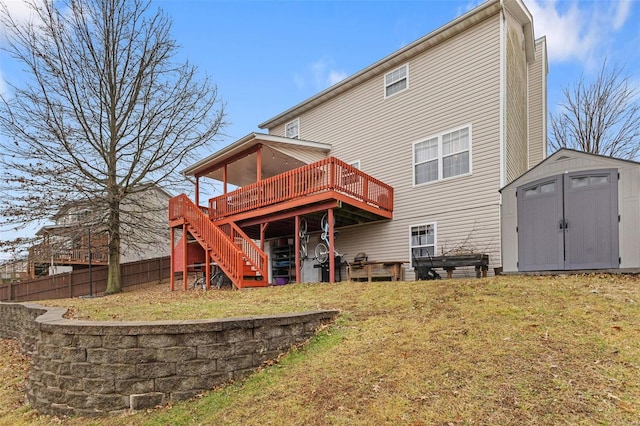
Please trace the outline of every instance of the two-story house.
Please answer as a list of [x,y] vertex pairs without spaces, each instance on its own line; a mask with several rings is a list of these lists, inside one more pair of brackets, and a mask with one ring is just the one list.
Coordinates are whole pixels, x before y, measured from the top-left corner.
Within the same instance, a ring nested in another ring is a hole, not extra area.
[[[190,266],[211,259],[240,287],[266,285],[282,273],[291,281],[319,281],[320,273],[313,248],[324,239],[329,251],[349,258],[365,252],[369,259],[406,260],[407,278],[412,278],[412,257],[464,252],[487,253],[493,267],[501,266],[500,189],[546,157],[546,86],[547,64],[545,38],[535,39],[532,16],[521,0],[489,0],[458,18],[314,96],[258,125],[265,133],[252,133],[184,170],[197,181],[194,203],[183,195],[170,201],[173,271],[186,273]],[[223,194],[204,201],[198,183],[204,178],[222,181]],[[331,282],[339,276],[338,265],[328,261]]]
[[[40,241],[28,250],[29,276],[33,278],[38,276],[55,274],[86,268],[91,264],[95,266],[108,264],[108,235],[106,225],[106,209],[96,200],[71,202],[61,207],[52,218],[53,224],[43,226],[36,234]],[[121,262],[125,263],[165,256],[169,253],[169,241],[166,223],[167,205],[172,195],[158,185],[142,184],[121,204]]]

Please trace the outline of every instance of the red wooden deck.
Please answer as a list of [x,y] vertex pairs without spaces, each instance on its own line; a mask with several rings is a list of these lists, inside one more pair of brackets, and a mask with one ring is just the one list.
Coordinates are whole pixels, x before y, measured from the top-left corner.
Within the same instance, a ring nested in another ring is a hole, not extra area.
[[314,200],[321,201],[328,198],[337,198],[367,210],[375,212],[384,217],[390,218],[393,208],[393,188],[336,158],[331,157],[324,160],[301,167],[238,189],[232,192],[210,199],[208,213],[211,220],[215,221],[246,212],[253,211],[270,206],[279,205],[294,200],[315,195]]
[[[172,198],[169,203],[169,220],[172,231],[172,252],[174,245],[174,229],[180,227],[197,241],[205,252],[205,257],[217,263],[237,287],[267,285],[266,279],[268,275],[266,255],[236,223],[260,225],[262,229],[275,220],[295,217],[324,209],[332,209],[345,204],[352,209],[365,211],[377,220],[392,218],[393,206],[393,188],[336,158],[331,157],[320,161],[261,180],[228,193],[210,199],[208,207],[197,206],[184,195]],[[179,269],[186,275],[187,256],[183,256],[183,264]],[[247,277],[247,270],[252,270],[252,277]],[[182,253],[188,253],[185,246]],[[186,238],[181,242],[186,245]]]

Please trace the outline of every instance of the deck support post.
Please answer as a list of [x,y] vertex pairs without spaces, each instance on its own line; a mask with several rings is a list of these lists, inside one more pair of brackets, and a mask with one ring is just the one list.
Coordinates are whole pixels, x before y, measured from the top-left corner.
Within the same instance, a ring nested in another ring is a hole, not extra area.
[[171,226],[170,233],[170,242],[171,246],[170,255],[170,287],[171,291],[174,291],[175,287],[174,267],[175,253],[175,228]]
[[335,272],[334,243],[334,209],[330,208],[332,209],[328,209],[328,213],[327,218],[328,218],[329,248],[328,247],[329,255],[329,283],[335,283]]
[[224,164],[223,171],[223,194],[227,194],[227,164]]
[[296,214],[295,219],[295,231],[294,235],[295,249],[295,277],[296,283],[300,283],[301,279],[300,262],[300,216]]
[[196,206],[200,207],[199,198],[199,176],[196,176],[195,181],[195,202]]
[[211,262],[210,249],[206,248],[208,249],[205,249],[205,277],[206,289],[208,290],[210,289],[211,267]]
[[186,223],[182,226],[183,254],[182,264],[183,268],[183,290],[187,291],[187,281],[188,277],[187,268],[187,254],[188,250],[187,237],[187,228]]

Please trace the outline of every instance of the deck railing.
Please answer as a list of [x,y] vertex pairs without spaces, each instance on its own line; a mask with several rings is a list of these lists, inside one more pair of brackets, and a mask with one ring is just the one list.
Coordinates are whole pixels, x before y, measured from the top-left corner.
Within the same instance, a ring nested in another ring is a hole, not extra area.
[[273,177],[265,179],[209,200],[209,216],[213,221],[236,214],[310,195],[330,191],[334,191],[345,195],[359,201],[387,211],[393,211],[393,188],[340,160],[334,157],[326,159],[288,171]]
[[[49,263],[52,259],[54,263],[63,263],[78,264],[89,263],[89,252],[88,248],[72,249],[67,249],[56,247],[52,247],[47,244],[41,244],[30,249],[29,257],[32,262]],[[92,262],[101,263],[106,263],[108,260],[108,255],[106,247],[96,247],[91,249]]]

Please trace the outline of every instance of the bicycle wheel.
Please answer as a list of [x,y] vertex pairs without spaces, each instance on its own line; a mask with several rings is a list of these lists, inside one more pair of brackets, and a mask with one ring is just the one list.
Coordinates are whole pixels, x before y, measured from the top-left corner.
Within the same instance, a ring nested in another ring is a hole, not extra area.
[[204,284],[205,280],[204,277],[198,277],[197,279],[193,281],[192,285],[192,289],[196,289],[200,287],[203,287],[204,289]]
[[329,257],[329,250],[326,244],[319,242],[315,248],[315,254],[316,258],[319,263],[326,263]]
[[321,221],[321,229],[326,233],[328,233],[329,226],[328,225],[328,216],[326,213],[322,216]]
[[219,289],[223,287],[224,283],[224,281],[226,277],[223,272],[217,272],[211,279],[211,286],[217,289]]
[[301,217],[299,223],[299,237],[302,239],[304,239],[307,234],[307,222],[305,218],[303,217]]

